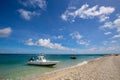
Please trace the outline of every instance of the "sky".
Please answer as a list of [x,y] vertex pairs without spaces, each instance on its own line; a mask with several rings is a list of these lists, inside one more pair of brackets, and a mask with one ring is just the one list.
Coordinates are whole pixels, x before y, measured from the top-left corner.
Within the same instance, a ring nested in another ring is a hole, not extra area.
[[58,54],[73,54],[71,53],[78,54],[91,54],[120,53],[120,4],[120,0],[0,0],[0,54],[7,53],[37,53]]

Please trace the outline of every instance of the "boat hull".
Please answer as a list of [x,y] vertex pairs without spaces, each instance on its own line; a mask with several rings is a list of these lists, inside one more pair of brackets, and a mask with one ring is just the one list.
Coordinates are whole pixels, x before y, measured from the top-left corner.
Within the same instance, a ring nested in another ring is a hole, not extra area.
[[48,61],[44,62],[38,61],[32,61],[28,62],[28,65],[32,65],[43,66],[53,66],[57,64],[59,62],[57,61]]
[[76,59],[78,57],[74,56],[69,57],[72,59]]

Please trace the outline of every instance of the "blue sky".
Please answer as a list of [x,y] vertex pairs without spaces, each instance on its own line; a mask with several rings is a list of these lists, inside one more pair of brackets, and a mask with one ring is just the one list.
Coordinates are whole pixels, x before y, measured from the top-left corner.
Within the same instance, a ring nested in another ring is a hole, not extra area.
[[81,54],[104,53],[119,53],[120,51],[120,9],[119,4],[120,6],[120,0],[67,0],[13,0],[0,0],[0,53],[41,53],[39,52],[48,53],[53,53],[57,54],[62,53],[66,54],[71,53]]

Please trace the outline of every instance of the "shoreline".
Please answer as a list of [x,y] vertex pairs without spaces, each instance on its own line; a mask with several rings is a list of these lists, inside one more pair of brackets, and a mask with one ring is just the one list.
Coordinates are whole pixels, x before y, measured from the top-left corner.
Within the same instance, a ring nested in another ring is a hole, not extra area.
[[[69,56],[72,56],[70,55],[58,55],[60,56],[56,55],[48,55],[48,57],[46,56],[48,59],[52,60],[53,57],[56,60],[62,61],[61,62],[52,68],[53,67],[48,67],[32,66],[26,65],[26,64],[27,59],[28,61],[27,56],[28,58],[33,55],[26,55],[22,54],[24,55],[10,55],[10,57],[12,58],[8,59],[10,63],[8,64],[5,62],[6,63],[2,62],[5,64],[2,68],[0,65],[1,74],[0,79],[3,80],[11,79],[14,80],[29,80],[31,78],[33,79],[37,77],[39,78],[40,75],[49,74],[53,72],[57,72],[58,70],[58,72],[64,69],[64,70],[68,68],[70,68],[77,65],[82,63],[83,65],[83,61],[87,61],[95,59],[99,57],[101,57],[104,55],[77,55],[77,59],[75,60],[69,58]],[[1,61],[4,61],[4,58],[9,57],[9,55],[4,55],[0,56],[1,57]],[[12,62],[16,62],[14,63],[12,63],[14,65],[11,65],[11,61]],[[15,64],[17,62],[19,64]],[[14,59],[14,60],[12,59],[13,57]],[[21,63],[18,62],[21,61]],[[7,71],[4,71],[5,70]]]
[[120,66],[120,63],[118,65],[118,61],[119,63],[120,61],[120,55],[114,56],[116,55],[112,55],[108,56],[105,56],[97,58],[92,60],[88,60],[87,62],[83,61],[83,62],[73,66],[65,68],[60,69],[45,73],[46,74],[34,76],[34,78],[28,80],[34,80],[32,79],[37,80],[82,80],[80,79],[85,80],[120,80],[120,71],[119,73],[120,69],[119,70]]
[[[73,65],[69,67],[61,68],[53,71],[47,72],[44,73],[40,75],[36,75],[31,78],[33,79],[29,78],[31,79],[24,79],[27,80],[34,80],[32,79],[37,80],[42,80],[38,77],[43,77],[47,76],[51,74],[54,74],[58,72],[65,72],[63,71],[68,70],[74,68],[79,67],[83,65],[88,64],[90,62],[96,61],[104,57],[105,57],[107,56],[102,56],[102,57],[95,58],[90,60],[85,60],[75,65]],[[110,55],[106,55],[108,56]],[[45,80],[47,80],[46,78]],[[49,80],[49,79],[48,78],[48,80]]]
[[85,60],[75,65],[73,65],[69,67],[61,68],[53,71],[47,72],[41,75],[46,75],[57,72],[69,69],[82,66],[83,65],[90,63],[88,62],[96,61],[104,57],[105,57],[107,56],[104,56],[100,57],[93,59],[87,61]]

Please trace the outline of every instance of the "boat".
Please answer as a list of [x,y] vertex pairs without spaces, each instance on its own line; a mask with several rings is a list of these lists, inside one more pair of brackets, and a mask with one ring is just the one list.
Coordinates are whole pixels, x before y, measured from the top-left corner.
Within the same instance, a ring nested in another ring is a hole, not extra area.
[[35,60],[34,57],[29,60],[27,64],[30,65],[45,66],[53,66],[57,64],[58,63],[60,62],[58,61],[54,61],[46,60],[44,56],[42,55],[38,56],[38,59]]
[[77,57],[76,56],[72,56],[69,58],[73,59],[77,59]]

